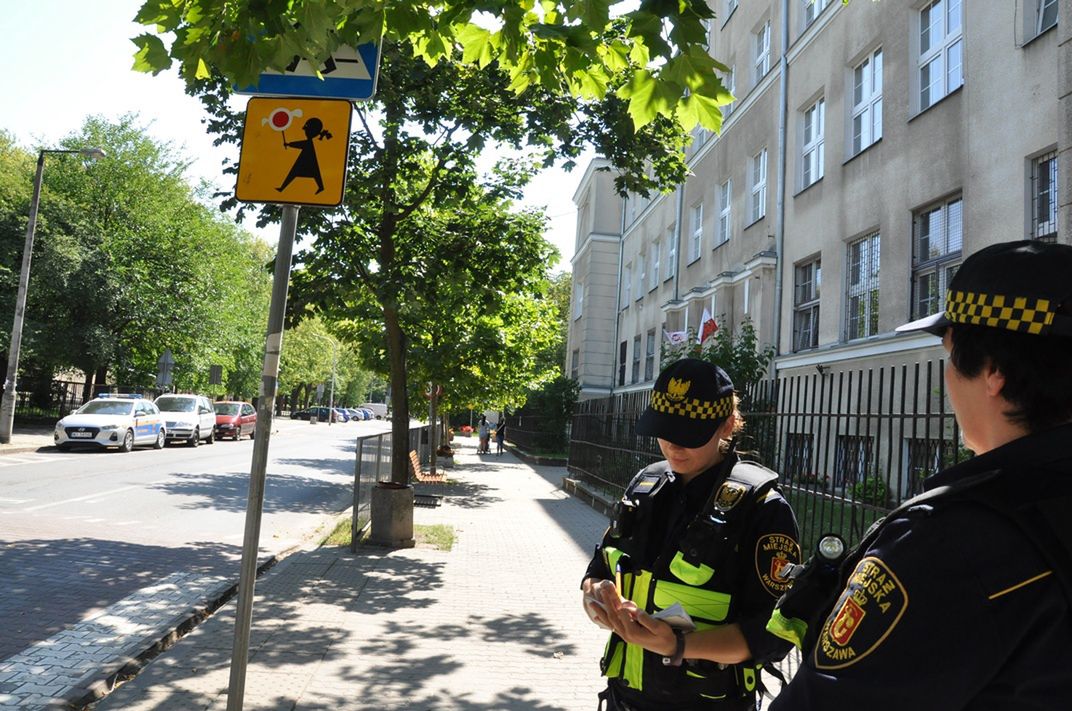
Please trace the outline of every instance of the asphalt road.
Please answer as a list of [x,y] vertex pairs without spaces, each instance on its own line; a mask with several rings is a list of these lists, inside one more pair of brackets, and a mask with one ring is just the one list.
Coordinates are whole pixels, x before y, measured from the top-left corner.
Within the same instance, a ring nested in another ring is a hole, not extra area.
[[[110,451],[40,452],[19,456],[16,464],[0,457],[0,660],[6,659],[175,572],[238,575],[253,445],[247,438],[241,442],[223,441],[194,448],[179,444],[160,450],[139,447],[127,455]],[[377,421],[311,425],[302,421],[275,420],[271,437],[263,521],[260,540],[262,558],[307,540],[325,521],[326,515],[341,512],[351,504],[355,437],[389,429],[389,423]]]

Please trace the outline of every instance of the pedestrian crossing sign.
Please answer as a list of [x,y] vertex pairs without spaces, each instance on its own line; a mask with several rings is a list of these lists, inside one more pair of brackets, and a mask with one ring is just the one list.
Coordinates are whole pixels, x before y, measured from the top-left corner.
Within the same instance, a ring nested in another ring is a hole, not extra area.
[[245,202],[291,204],[327,207],[340,205],[344,194],[352,104],[346,100],[254,97],[248,101],[242,137],[236,193],[237,200]]

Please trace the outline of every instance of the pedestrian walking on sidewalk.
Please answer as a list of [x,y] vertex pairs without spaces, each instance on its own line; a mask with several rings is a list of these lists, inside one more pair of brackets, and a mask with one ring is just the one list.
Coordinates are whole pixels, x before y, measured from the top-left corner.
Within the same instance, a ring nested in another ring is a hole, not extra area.
[[[656,437],[665,459],[637,473],[615,510],[614,519],[590,563],[582,583],[584,608],[593,622],[612,631],[601,665],[609,687],[600,694],[600,709],[611,711],[748,711],[755,708],[760,665],[782,658],[792,646],[764,629],[776,601],[788,587],[781,571],[800,560],[797,529],[792,510],[775,487],[777,474],[757,464],[741,460],[733,443],[743,424],[731,380],[722,369],[704,360],[684,359],[669,365],[657,378],[650,403],[637,423],[637,434]],[[677,604],[691,618],[667,622],[652,616]]]
[[497,446],[497,455],[501,455],[504,450],[504,444],[506,428],[505,418],[500,418],[500,419],[496,426],[495,434],[495,438]]
[[1000,709],[1004,711],[1069,708],[1072,691],[1069,652],[1072,647],[1072,281],[1072,246],[1032,241],[995,244],[966,258],[948,285],[943,312],[903,325],[897,331],[925,331],[942,338],[946,350],[945,383],[963,441],[975,455],[926,479],[924,492],[887,515],[844,560],[825,599],[820,597],[815,612],[802,608],[792,611],[796,582],[771,621],[803,646],[803,666],[771,706],[771,711]]
[[478,453],[483,454],[490,453],[490,427],[487,421],[486,415],[481,415],[480,421],[478,425],[478,434],[479,438]]

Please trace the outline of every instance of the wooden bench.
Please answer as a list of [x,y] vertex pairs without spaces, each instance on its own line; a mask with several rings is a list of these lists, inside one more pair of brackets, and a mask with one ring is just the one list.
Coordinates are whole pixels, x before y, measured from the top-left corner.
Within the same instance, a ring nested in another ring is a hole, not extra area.
[[[419,456],[417,452],[411,450],[410,455],[410,463],[414,479],[418,482],[431,483],[446,483],[446,476],[440,472],[433,476],[421,467]],[[443,497],[439,495],[420,493],[414,492],[414,506],[434,508],[440,505]]]
[[446,481],[446,476],[442,472],[438,472],[434,475],[424,470],[421,465],[418,452],[411,450],[410,455],[410,460],[413,476],[416,481],[425,482],[441,483]]

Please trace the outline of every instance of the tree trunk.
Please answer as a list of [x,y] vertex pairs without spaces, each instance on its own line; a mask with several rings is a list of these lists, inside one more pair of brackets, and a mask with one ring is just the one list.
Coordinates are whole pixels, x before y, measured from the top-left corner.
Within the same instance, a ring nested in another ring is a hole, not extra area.
[[83,368],[85,379],[82,394],[82,401],[86,402],[92,399],[95,380],[95,369],[92,366]]
[[398,484],[407,484],[409,479],[409,428],[408,395],[406,384],[405,338],[400,326],[396,305],[385,305],[383,309],[387,340],[387,347],[390,365],[390,371],[392,414],[392,454],[391,481]]

